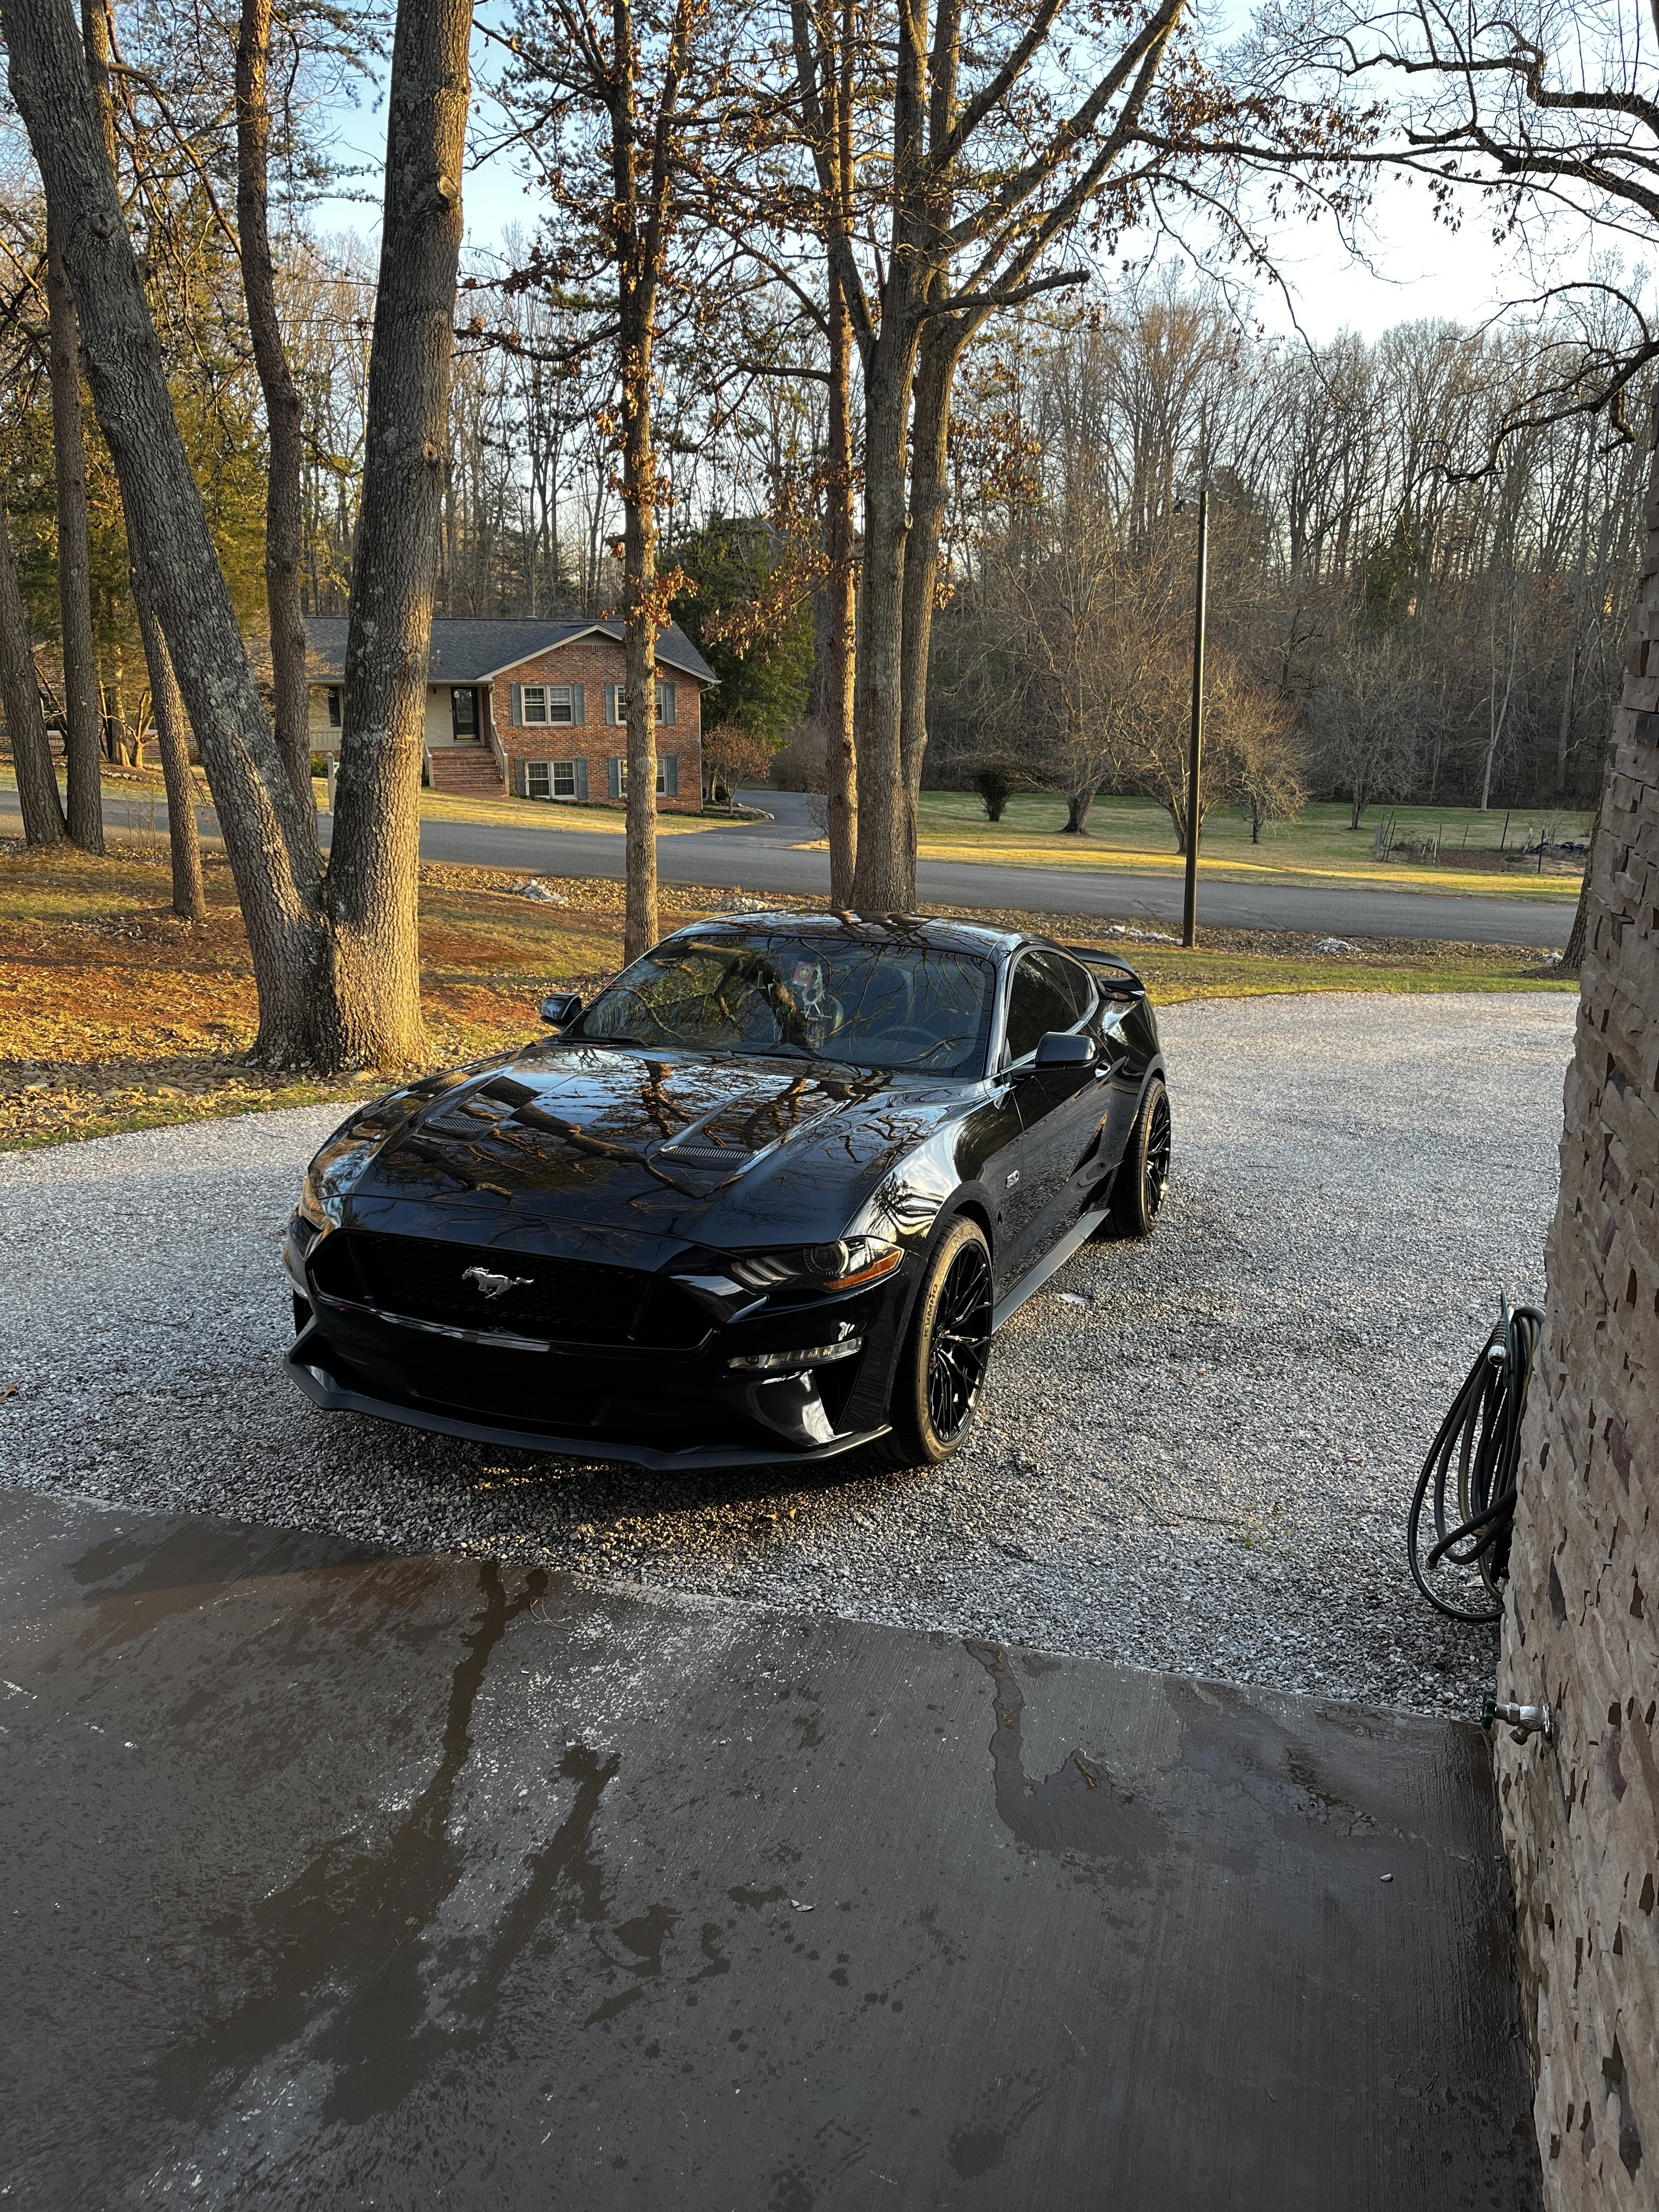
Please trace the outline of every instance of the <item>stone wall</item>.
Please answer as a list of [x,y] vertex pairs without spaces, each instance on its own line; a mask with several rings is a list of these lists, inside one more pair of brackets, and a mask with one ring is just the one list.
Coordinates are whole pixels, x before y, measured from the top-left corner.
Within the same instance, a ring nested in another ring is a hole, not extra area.
[[1498,1697],[1554,1707],[1555,1743],[1498,1741],[1498,1777],[1517,1905],[1521,1974],[1536,2075],[1535,2120],[1550,2206],[1648,2212],[1659,2203],[1659,471],[1646,504],[1646,549],[1608,776],[1592,851],[1588,944],[1573,1060],[1567,1077],[1559,1197],[1548,1243],[1547,1324],[1528,1412]]

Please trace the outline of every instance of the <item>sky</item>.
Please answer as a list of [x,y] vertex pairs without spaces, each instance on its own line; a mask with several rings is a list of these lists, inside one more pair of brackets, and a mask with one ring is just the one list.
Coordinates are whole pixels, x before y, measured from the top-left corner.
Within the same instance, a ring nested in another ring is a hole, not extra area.
[[[1287,334],[1294,328],[1317,344],[1346,330],[1369,339],[1402,322],[1434,319],[1477,325],[1536,290],[1538,272],[1492,245],[1488,223],[1471,198],[1460,231],[1431,217],[1427,190],[1419,179],[1385,176],[1379,179],[1358,256],[1348,250],[1328,219],[1304,228],[1282,225],[1273,241],[1273,254],[1282,283],[1255,283],[1253,310],[1270,331]],[[534,231],[535,201],[525,192],[522,174],[509,153],[478,156],[491,120],[487,113],[474,125],[463,190],[469,261],[492,257],[508,226]],[[316,228],[374,235],[376,210],[365,196],[377,196],[384,136],[384,106],[365,104],[334,115],[339,156],[349,167],[368,171],[357,181],[358,198],[322,201],[311,213]]]

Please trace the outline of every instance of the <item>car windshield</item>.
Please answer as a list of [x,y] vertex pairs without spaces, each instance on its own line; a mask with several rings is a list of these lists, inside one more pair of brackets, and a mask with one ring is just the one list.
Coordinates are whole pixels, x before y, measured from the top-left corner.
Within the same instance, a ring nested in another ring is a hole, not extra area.
[[784,1056],[942,1075],[972,1075],[982,1073],[994,976],[993,963],[968,953],[918,944],[756,933],[751,936],[672,939],[627,969],[565,1035],[587,1039]]

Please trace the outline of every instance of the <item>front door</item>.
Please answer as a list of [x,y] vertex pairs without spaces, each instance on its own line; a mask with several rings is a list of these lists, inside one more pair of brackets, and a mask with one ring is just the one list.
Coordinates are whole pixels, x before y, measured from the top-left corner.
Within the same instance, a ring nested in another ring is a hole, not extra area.
[[453,738],[458,743],[477,743],[479,738],[477,690],[468,687],[452,688],[452,720]]

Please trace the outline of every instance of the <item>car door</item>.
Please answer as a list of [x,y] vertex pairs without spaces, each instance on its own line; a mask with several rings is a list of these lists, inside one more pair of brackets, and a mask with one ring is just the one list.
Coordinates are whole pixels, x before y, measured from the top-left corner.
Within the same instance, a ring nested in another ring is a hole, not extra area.
[[1039,1259],[1082,1210],[1085,1192],[1085,1165],[1094,1152],[1104,1107],[1093,1067],[1036,1068],[1035,1054],[1043,1035],[1088,1029],[1094,1017],[1097,994],[1081,967],[1054,951],[1034,949],[1020,954],[1010,975],[1002,1063],[1014,1083],[1023,1126],[1016,1185],[1005,1198],[1005,1233],[1009,1238],[1010,1274],[1016,1277]]

